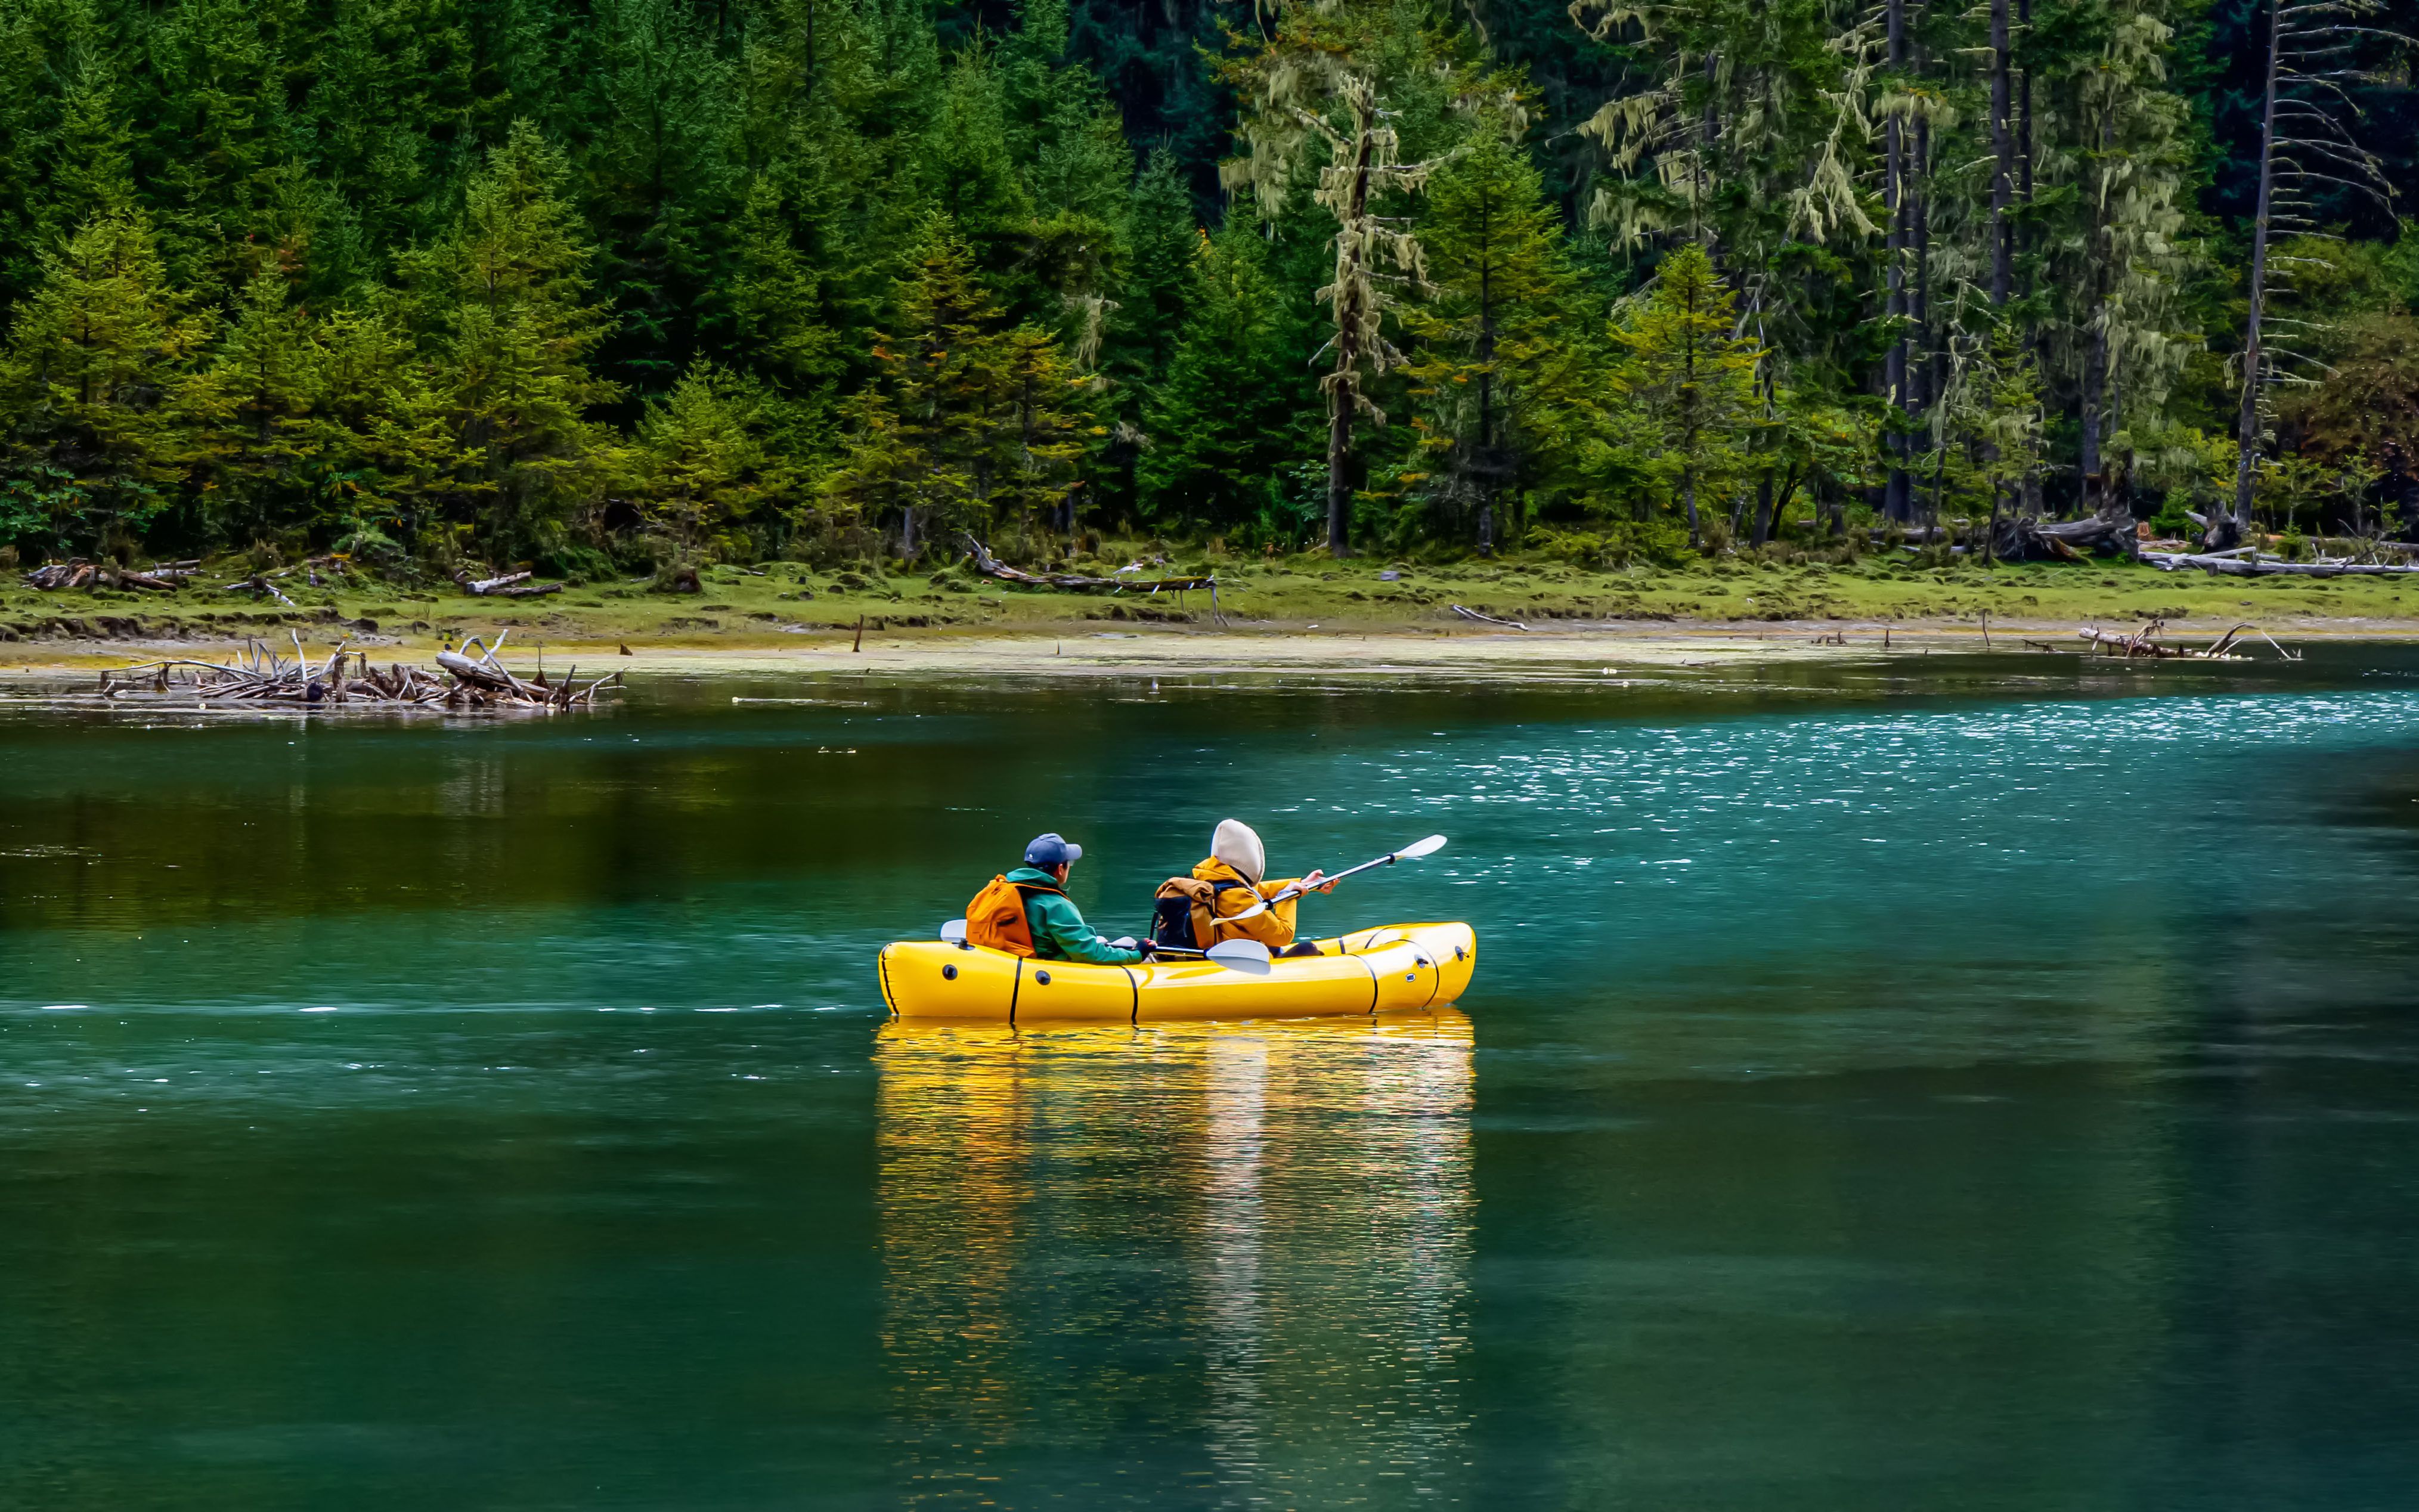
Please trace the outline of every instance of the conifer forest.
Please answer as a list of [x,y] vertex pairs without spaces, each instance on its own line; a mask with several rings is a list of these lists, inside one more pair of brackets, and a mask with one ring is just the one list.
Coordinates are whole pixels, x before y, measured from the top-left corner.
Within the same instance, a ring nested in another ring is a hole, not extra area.
[[972,535],[1010,562],[1058,561],[1110,533],[1267,550],[1442,557],[1519,550],[1601,566],[1723,552],[1805,551],[1879,531],[2011,557],[2150,526],[2222,551],[2253,528],[2395,538],[2419,524],[2419,130],[2404,9],[2355,0],[0,0],[0,547],[24,567],[56,557],[325,553],[405,579],[481,562],[589,577],[718,562],[953,559]]

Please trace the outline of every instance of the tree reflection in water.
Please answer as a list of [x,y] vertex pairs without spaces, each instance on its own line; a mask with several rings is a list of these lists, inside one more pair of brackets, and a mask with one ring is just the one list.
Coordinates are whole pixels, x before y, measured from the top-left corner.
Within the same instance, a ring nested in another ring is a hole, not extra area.
[[1049,1029],[893,1024],[879,1031],[878,1197],[886,1283],[883,1338],[903,1480],[922,1505],[1065,1491],[1163,1503],[1341,1504],[1463,1492],[1468,1458],[1462,1381],[1471,1234],[1470,1020],[1451,1011],[1369,1020]]

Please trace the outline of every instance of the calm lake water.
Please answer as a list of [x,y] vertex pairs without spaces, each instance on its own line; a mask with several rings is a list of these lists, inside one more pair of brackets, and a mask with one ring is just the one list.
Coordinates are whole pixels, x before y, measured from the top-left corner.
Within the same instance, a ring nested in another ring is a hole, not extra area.
[[[2419,656],[2338,647],[2294,667],[2078,670],[2071,659],[1909,657],[1807,671],[1410,687],[1320,679],[881,686],[847,678],[653,684],[609,715],[501,726],[0,709],[0,1506],[50,1509],[1029,1507],[2407,1508],[2419,1475]],[[1459,1011],[1391,1022],[1014,1034],[886,1026],[871,966],[883,940],[928,933],[1043,827],[1086,843],[1074,893],[1095,923],[1129,931],[1227,812],[1258,822],[1279,871],[1351,862],[1437,829],[1452,848],[1306,906],[1330,926],[1447,917],[1476,925],[1480,974]]]

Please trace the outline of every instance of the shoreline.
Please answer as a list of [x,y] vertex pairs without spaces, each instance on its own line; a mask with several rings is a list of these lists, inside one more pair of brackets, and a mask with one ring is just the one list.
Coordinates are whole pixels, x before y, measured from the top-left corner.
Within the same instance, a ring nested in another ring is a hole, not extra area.
[[1179,568],[1216,571],[1217,592],[1095,593],[1010,587],[957,564],[921,576],[866,563],[834,570],[790,562],[705,568],[692,593],[661,592],[643,581],[567,582],[539,597],[509,599],[287,570],[275,593],[200,581],[170,593],[96,587],[39,592],[0,579],[0,678],[48,684],[167,655],[222,659],[252,639],[291,656],[295,637],[322,657],[345,639],[375,661],[430,666],[440,648],[503,633],[507,664],[668,675],[844,671],[967,675],[1383,671],[1408,675],[1544,676],[1548,669],[1821,662],[1903,651],[2079,652],[2082,625],[2127,634],[2156,619],[2169,646],[2207,647],[2238,624],[2285,642],[2419,640],[2419,594],[2399,579],[2220,578],[2119,561],[1975,566],[1879,553],[1841,563],[1717,560],[1672,569],[1587,569],[1536,558],[1425,563],[1373,558],[1203,559]]
[[[579,666],[584,676],[617,671],[649,676],[903,674],[954,673],[1106,677],[1160,674],[1339,673],[1456,677],[1722,668],[1856,660],[1899,654],[2085,655],[2076,623],[1994,620],[1988,627],[1948,621],[1807,622],[1748,625],[1617,621],[1522,631],[1472,625],[1466,629],[1256,627],[1247,628],[1021,626],[1011,631],[887,628],[867,633],[858,650],[851,634],[766,635],[760,632],[667,639],[579,632],[578,627],[511,625],[502,656],[511,665]],[[190,638],[68,639],[0,642],[0,680],[31,689],[174,656],[219,660],[246,643],[243,634]],[[456,637],[436,630],[362,631],[332,618],[254,632],[248,639],[290,644],[294,633],[317,656],[345,640],[377,662],[426,663]],[[2261,628],[2281,642],[2389,643],[2419,640],[2419,622],[2362,619],[2301,620]],[[2216,632],[2169,627],[2165,644],[2205,645]],[[2110,616],[2101,627],[2131,629],[2141,621]],[[2275,660],[2275,652],[2254,640],[2253,661]]]

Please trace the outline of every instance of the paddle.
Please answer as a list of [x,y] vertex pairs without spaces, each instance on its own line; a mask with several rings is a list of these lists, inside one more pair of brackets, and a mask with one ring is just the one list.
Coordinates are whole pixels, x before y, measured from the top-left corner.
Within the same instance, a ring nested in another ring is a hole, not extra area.
[[[1351,875],[1381,866],[1391,865],[1400,859],[1418,859],[1433,854],[1447,844],[1447,838],[1441,834],[1426,837],[1398,851],[1322,878],[1318,885],[1322,889]],[[1277,903],[1298,897],[1312,889],[1296,883],[1236,914],[1224,916],[1220,921],[1226,922],[1256,917]]]
[[[1233,969],[1265,968],[1272,958],[1266,945],[1255,940],[1240,939],[1219,943],[1205,951],[1153,945],[1151,949],[1154,955],[1179,955],[1191,958],[1203,958]],[[956,919],[946,922],[939,930],[939,938],[944,943],[964,945],[967,937],[966,920]],[[1126,949],[1134,948],[1134,941],[1111,942]]]
[[[1268,946],[1256,940],[1237,939],[1218,943],[1205,950],[1154,944],[1148,948],[1154,956],[1203,959],[1237,969],[1267,966],[1272,957]],[[1110,943],[1125,949],[1136,948],[1137,943],[1129,936]]]

